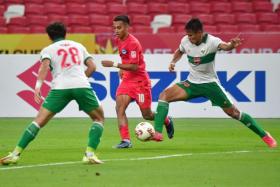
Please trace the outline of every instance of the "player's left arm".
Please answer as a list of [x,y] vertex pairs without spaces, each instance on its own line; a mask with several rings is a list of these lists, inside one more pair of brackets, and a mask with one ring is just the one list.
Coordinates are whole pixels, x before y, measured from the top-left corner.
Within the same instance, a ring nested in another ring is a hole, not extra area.
[[219,44],[218,48],[225,51],[229,51],[233,49],[238,47],[238,46],[242,44],[243,39],[239,38],[239,36],[234,37],[236,38],[231,39],[231,41],[226,43],[227,42],[223,42]]
[[40,103],[42,98],[41,97],[41,87],[47,75],[50,68],[50,63],[51,63],[50,59],[46,58],[44,59],[43,59],[39,68],[38,75],[35,87],[35,91],[34,98],[35,102],[39,104]]

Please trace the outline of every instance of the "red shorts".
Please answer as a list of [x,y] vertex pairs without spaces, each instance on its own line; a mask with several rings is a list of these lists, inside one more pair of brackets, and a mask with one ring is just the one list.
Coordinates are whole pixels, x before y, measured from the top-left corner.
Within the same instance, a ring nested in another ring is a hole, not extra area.
[[141,109],[146,109],[151,108],[152,98],[151,90],[151,86],[150,81],[146,81],[132,82],[126,82],[122,81],[118,88],[116,92],[116,96],[121,95],[127,95],[129,96],[136,101],[136,102]]

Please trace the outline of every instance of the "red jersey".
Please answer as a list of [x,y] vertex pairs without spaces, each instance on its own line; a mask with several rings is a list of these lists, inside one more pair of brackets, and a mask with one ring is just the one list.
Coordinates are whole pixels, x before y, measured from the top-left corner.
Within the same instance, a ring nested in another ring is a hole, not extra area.
[[127,38],[123,41],[118,38],[116,39],[116,43],[118,46],[119,53],[122,60],[122,64],[138,64],[138,69],[135,71],[123,71],[123,75],[122,80],[128,82],[149,81],[149,76],[147,72],[146,71],[146,67],[143,54],[142,47],[139,41],[133,35],[129,34]]

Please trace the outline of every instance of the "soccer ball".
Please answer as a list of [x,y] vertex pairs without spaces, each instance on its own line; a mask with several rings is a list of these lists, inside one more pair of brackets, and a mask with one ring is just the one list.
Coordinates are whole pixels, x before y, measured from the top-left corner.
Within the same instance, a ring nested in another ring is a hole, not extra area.
[[155,133],[155,129],[154,129],[153,125],[148,122],[141,122],[138,124],[137,125],[135,129],[135,133],[137,138],[138,139],[142,141],[146,141],[150,139]]

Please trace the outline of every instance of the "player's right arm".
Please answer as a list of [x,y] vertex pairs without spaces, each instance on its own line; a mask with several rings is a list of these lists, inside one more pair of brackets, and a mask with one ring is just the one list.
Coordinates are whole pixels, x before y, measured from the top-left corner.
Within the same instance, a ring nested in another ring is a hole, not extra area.
[[138,68],[138,64],[118,64],[117,67],[118,68],[122,69],[120,70],[132,71],[136,71]]
[[93,74],[92,73],[96,71],[96,66],[93,60],[93,58],[89,57],[91,58],[87,58],[84,63],[87,67],[87,69],[85,71],[86,76],[89,77]]
[[177,62],[178,61],[179,61],[184,53],[178,48],[173,55],[173,58],[170,64],[169,65],[169,71],[174,71],[175,65]]
[[41,101],[41,88],[42,84],[46,77],[48,73],[50,65],[50,59],[46,58],[42,60],[38,73],[38,75],[35,87],[35,93],[34,98],[35,102],[39,104]]
[[138,68],[138,64],[123,64],[115,62],[108,60],[102,60],[102,62],[101,62],[104,67],[115,67],[123,70],[130,71],[136,71]]
[[85,47],[81,44],[78,44],[81,46],[82,50],[82,54],[84,58],[84,63],[86,67],[87,65],[86,71],[85,69],[85,74],[88,78],[89,77],[93,74],[92,73],[96,71],[96,64],[94,62],[93,58],[89,53]]
[[119,63],[107,60],[104,60],[102,61],[102,65],[105,67],[114,67],[118,68],[122,70],[129,71],[137,71],[139,62],[139,44],[134,42],[131,42],[129,45],[127,52],[127,58],[125,59],[126,63]]

